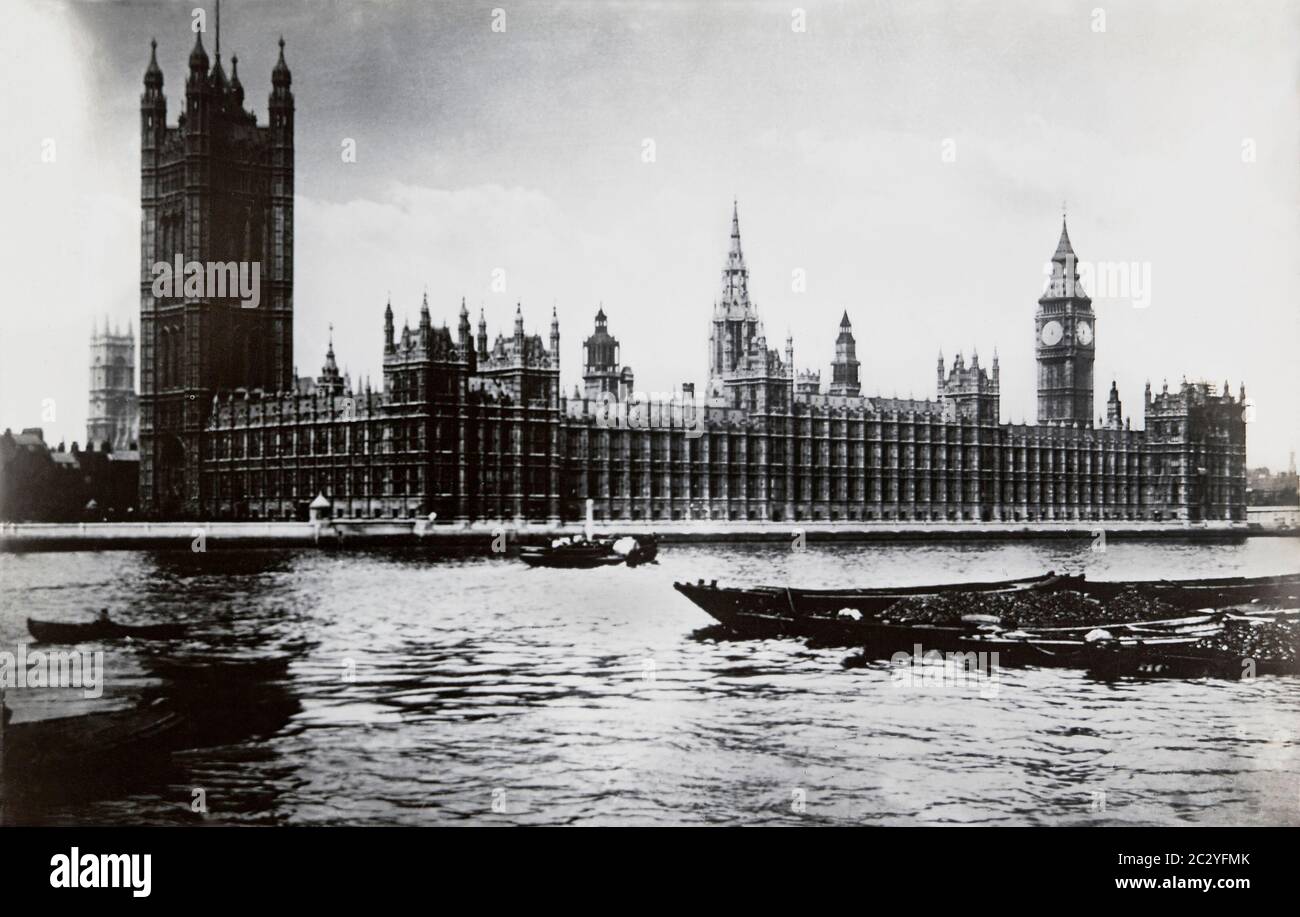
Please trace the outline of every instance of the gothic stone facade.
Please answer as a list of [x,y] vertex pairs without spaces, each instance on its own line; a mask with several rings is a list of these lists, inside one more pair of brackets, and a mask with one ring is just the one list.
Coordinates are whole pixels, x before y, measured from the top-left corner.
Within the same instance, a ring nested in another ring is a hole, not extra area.
[[[167,104],[155,49],[145,74],[141,106],[141,291],[140,498],[143,513],[165,516],[200,516],[209,502],[202,478],[208,408],[214,395],[241,387],[288,391],[295,386],[292,351],[294,103],[281,40],[279,59],[273,70],[267,124],[259,126],[255,115],[245,109],[236,56],[228,79],[221,64],[219,31],[212,69],[199,32],[190,58],[183,109],[174,128],[167,125]],[[258,272],[260,292],[257,308],[244,308],[235,291],[185,286],[182,296],[154,296],[155,266],[177,261],[202,265],[238,263]]]
[[[283,53],[273,75],[269,126],[260,128],[242,108],[242,90],[196,45],[190,64],[186,114],[177,128],[165,128],[161,73],[152,59],[145,77],[142,302],[142,504],[150,514],[218,518],[291,518],[322,494],[338,517],[411,517],[437,513],[440,520],[577,520],[590,502],[600,520],[847,521],[1245,520],[1245,399],[1199,382],[1145,396],[1145,430],[1132,430],[1112,384],[1105,417],[1094,419],[1092,364],[1097,341],[1092,305],[1078,283],[1073,250],[1063,225],[1051,279],[1035,314],[1039,371],[1039,424],[1001,424],[998,357],[988,369],[959,354],[949,368],[940,354],[933,400],[882,398],[860,394],[859,363],[847,310],[840,323],[829,389],[822,392],[820,372],[795,370],[792,340],[781,353],[769,348],[750,289],[735,209],[721,288],[713,307],[707,384],[701,397],[659,403],[639,402],[602,307],[585,348],[583,384],[569,398],[560,391],[559,324],[553,310],[549,339],[525,333],[522,307],[517,308],[513,333],[490,342],[482,314],[474,335],[463,300],[456,333],[433,325],[426,297],[417,328],[394,330],[391,303],[384,312],[382,390],[339,374],[332,342],[318,378],[292,377],[292,98]],[[148,264],[174,249],[200,261],[256,252],[270,280],[270,302],[248,315],[232,303],[199,297],[155,302],[147,286]]]
[[[565,398],[559,388],[559,327],[553,312],[549,344],[524,333],[522,310],[517,311],[513,337],[498,336],[490,349],[482,316],[474,339],[463,302],[457,334],[432,326],[426,299],[418,327],[393,334],[391,305],[385,312],[383,391],[339,377],[332,346],[320,376],[286,395],[239,389],[214,400],[206,434],[212,450],[204,465],[209,514],[221,517],[287,518],[320,492],[341,516],[413,516],[433,511],[451,520],[580,520],[589,499],[599,520],[873,521],[993,521],[1244,520],[1245,399],[1201,382],[1144,394],[1145,430],[1132,430],[1112,383],[1104,419],[1031,425],[1000,423],[999,356],[985,369],[976,355],[938,362],[934,400],[869,397],[856,394],[858,366],[848,315],[841,320],[830,391],[821,393],[819,373],[793,371],[793,342],[787,342],[785,358],[768,349],[752,302],[738,311],[716,308],[709,397],[669,402],[637,401],[602,308],[585,346],[584,385]],[[734,296],[749,280],[728,276],[744,263],[729,254],[722,296]],[[1068,395],[1069,406],[1091,403],[1089,390]],[[631,420],[610,422],[610,404],[619,405]]]
[[138,406],[135,385],[135,336],[130,326],[125,333],[110,327],[106,318],[103,329],[92,331],[90,343],[90,383],[86,443],[88,449],[106,446],[115,452],[135,450],[138,436]]

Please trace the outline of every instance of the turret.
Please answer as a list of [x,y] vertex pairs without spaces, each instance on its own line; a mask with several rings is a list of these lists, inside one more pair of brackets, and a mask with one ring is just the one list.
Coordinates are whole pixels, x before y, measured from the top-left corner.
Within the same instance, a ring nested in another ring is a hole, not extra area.
[[[141,96],[141,183],[143,240],[142,244],[145,266],[159,260],[172,257],[176,254],[157,250],[163,241],[157,237],[156,223],[157,202],[160,190],[158,176],[159,158],[165,140],[167,108],[163,88],[164,79],[156,58],[157,40],[150,39],[150,58],[143,78],[144,90]],[[142,280],[146,285],[150,276],[146,273]]]
[[1107,402],[1106,425],[1107,429],[1118,430],[1122,428],[1122,405],[1118,394],[1116,381],[1112,379],[1112,383]]
[[320,375],[317,380],[318,388],[327,394],[332,395],[341,394],[345,388],[343,379],[337,365],[333,344],[333,327],[331,322],[329,326],[329,339],[327,351]]
[[243,87],[238,76],[238,55],[232,56],[232,71],[230,85],[230,89],[231,95],[234,105],[236,111],[242,111],[245,96]]
[[[269,263],[262,266],[264,277],[269,275],[270,297],[269,308],[273,324],[287,343],[292,341],[293,238],[294,190],[294,100],[290,90],[291,78],[284,56],[284,39],[280,37],[278,60],[272,75],[273,88],[269,98],[268,109],[271,140],[271,225],[277,227],[276,242],[269,252]],[[281,365],[281,373],[288,367]]]
[[550,348],[553,365],[558,366],[560,341],[560,337],[558,317],[556,307],[553,306],[552,318],[550,336]]
[[475,372],[477,363],[468,311],[464,297],[462,297],[462,303],[459,315],[458,330],[458,348],[460,358],[468,363],[470,373]]
[[151,49],[150,58],[144,77],[144,90],[141,97],[142,150],[147,155],[161,146],[166,124],[166,102],[163,92],[163,75],[156,59],[157,40],[151,39],[150,44]]
[[516,355],[522,359],[524,351],[524,323],[521,303],[517,303],[517,309],[514,324],[514,347]]
[[608,332],[607,318],[601,305],[595,317],[594,332],[584,342],[583,378],[586,398],[596,399],[607,393],[619,394],[619,343]]
[[202,43],[202,32],[196,32],[196,42],[189,58],[189,84],[202,85],[206,84],[209,67],[209,59]]
[[150,59],[144,77],[144,84],[147,96],[161,95],[164,80],[162,72],[156,60],[156,50],[157,44],[156,39],[151,39],[150,43],[151,49]]
[[384,312],[384,353],[389,354],[395,352],[395,342],[394,337],[395,333],[393,312],[391,306],[391,298],[390,298]]
[[273,69],[272,78],[273,89],[272,98],[278,97],[282,99],[286,97],[292,99],[290,90],[291,82],[291,74],[284,57],[285,40],[281,36],[278,43],[280,49],[277,63]]
[[485,315],[481,306],[478,325],[477,342],[477,358],[480,363],[488,361],[488,339]]
[[209,124],[211,116],[211,95],[208,77],[209,59],[202,43],[202,33],[196,33],[196,41],[189,58],[189,69],[186,85],[186,99],[184,116],[185,132],[191,150],[206,155],[208,144],[205,135],[209,134]]
[[856,357],[856,346],[848,316],[845,309],[840,325],[836,343],[835,358],[832,364],[832,380],[829,394],[836,395],[858,396],[860,392],[859,371],[859,362]]

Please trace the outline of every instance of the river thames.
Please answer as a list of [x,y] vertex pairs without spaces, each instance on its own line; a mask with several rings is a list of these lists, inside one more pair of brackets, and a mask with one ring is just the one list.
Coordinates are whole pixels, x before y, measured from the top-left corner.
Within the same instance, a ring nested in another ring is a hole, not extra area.
[[[1300,570],[1300,540],[1255,538],[1218,544],[1113,540],[1100,553],[1086,540],[835,545],[663,545],[657,566],[580,571],[531,569],[511,557],[438,557],[429,550],[38,553],[0,556],[0,641],[6,650],[29,641],[24,618],[83,619],[100,607],[124,622],[184,621],[191,626],[190,654],[209,646],[293,654],[285,687],[300,707],[273,735],[177,754],[171,766],[86,798],[50,800],[9,817],[42,824],[1153,824],[1300,824],[1300,685],[1294,679],[1101,681],[1076,670],[1004,669],[996,692],[900,686],[885,662],[845,670],[846,649],[811,649],[798,640],[717,640],[708,617],[671,588],[674,579],[811,586],[909,584],[1083,571],[1097,579],[1276,574]],[[90,701],[71,689],[9,690],[16,721],[131,705],[148,682],[138,655],[149,648],[128,643],[104,645],[106,670],[104,697]],[[236,703],[216,689],[211,704]],[[200,789],[207,813],[192,811]]]

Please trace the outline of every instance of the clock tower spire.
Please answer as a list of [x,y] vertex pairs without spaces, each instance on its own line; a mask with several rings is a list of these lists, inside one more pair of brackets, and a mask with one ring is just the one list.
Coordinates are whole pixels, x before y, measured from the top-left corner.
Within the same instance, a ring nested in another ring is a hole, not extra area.
[[1037,399],[1037,419],[1039,423],[1093,424],[1093,370],[1095,351],[1095,317],[1090,300],[1079,281],[1077,262],[1063,214],[1061,237],[1050,263],[1050,275],[1036,313],[1036,357],[1038,366]]

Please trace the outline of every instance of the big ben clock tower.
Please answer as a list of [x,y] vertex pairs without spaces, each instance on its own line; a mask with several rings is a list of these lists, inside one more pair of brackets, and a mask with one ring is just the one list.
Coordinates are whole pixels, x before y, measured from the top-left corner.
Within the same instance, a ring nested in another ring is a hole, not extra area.
[[1079,282],[1076,259],[1063,218],[1061,237],[1051,263],[1052,274],[1036,312],[1036,356],[1038,365],[1037,402],[1037,420],[1039,424],[1063,421],[1069,426],[1079,422],[1086,426],[1093,424],[1093,373],[1095,350],[1095,318],[1091,302]]

